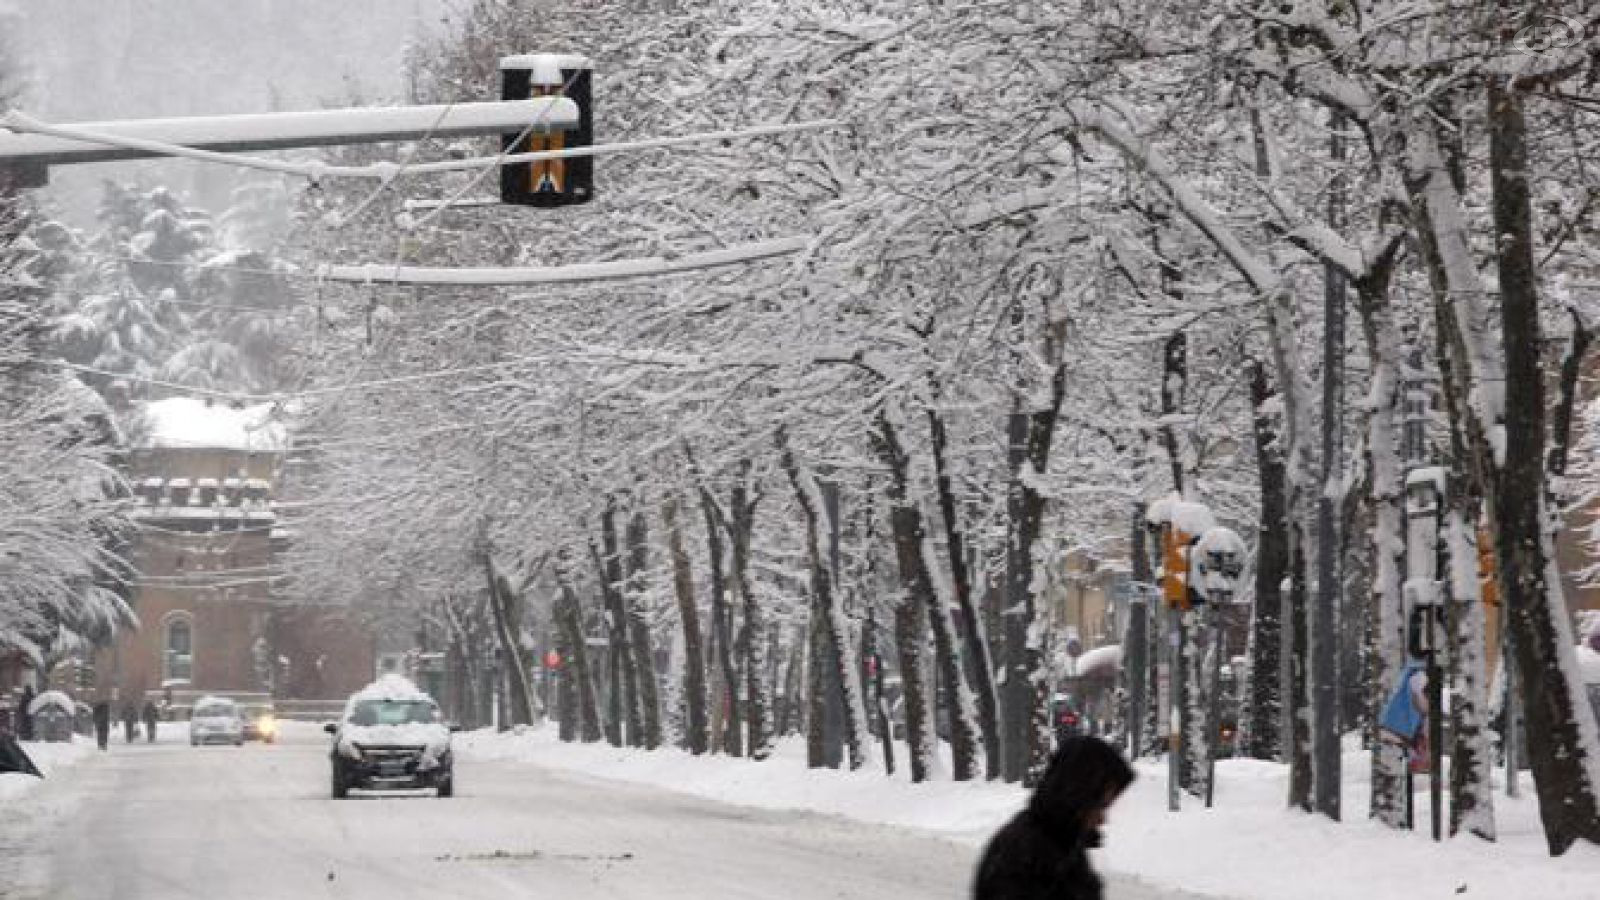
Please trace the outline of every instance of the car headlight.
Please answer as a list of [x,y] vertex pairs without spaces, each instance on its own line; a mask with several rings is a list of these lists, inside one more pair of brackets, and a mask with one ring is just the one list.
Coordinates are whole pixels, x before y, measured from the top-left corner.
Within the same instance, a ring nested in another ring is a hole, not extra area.
[[258,722],[258,728],[264,733],[271,733],[275,731],[277,724],[275,720],[272,716],[264,716]]

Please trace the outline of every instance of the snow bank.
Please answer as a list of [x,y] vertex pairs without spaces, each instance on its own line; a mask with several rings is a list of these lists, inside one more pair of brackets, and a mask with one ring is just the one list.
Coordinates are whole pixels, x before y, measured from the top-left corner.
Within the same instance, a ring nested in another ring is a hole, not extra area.
[[174,397],[148,403],[144,409],[146,422],[149,427],[148,446],[162,448],[232,449],[259,452],[281,452],[286,445],[286,431],[283,424],[271,421],[272,404],[260,404],[235,408],[223,403],[187,397]]
[[[1467,837],[1436,844],[1427,838],[1426,780],[1418,778],[1419,832],[1394,833],[1367,819],[1367,756],[1358,751],[1345,755],[1344,824],[1286,810],[1287,772],[1281,765],[1250,760],[1219,761],[1216,807],[1210,811],[1186,796],[1182,813],[1167,812],[1164,763],[1141,762],[1139,779],[1112,811],[1106,847],[1097,856],[1105,870],[1165,887],[1236,900],[1376,900],[1480,896],[1576,900],[1595,896],[1600,849],[1581,844],[1558,861],[1547,857],[1533,799],[1495,798],[1501,838],[1494,846]],[[775,759],[761,764],[719,756],[694,757],[676,749],[651,752],[558,742],[553,728],[534,728],[522,734],[479,732],[457,736],[456,747],[464,766],[475,760],[513,760],[602,778],[645,784],[741,806],[814,811],[868,822],[927,829],[977,846],[1022,805],[1026,794],[1018,787],[990,782],[909,784],[902,764],[896,777],[803,768],[803,742],[780,741]]]
[[1576,655],[1580,676],[1587,685],[1600,685],[1600,651],[1595,650],[1588,646],[1579,644],[1576,648]]
[[[95,753],[95,745],[93,741],[76,736],[72,742],[23,742],[21,746],[46,779],[55,777],[68,767]],[[47,781],[32,776],[15,773],[0,773],[0,808],[8,807],[24,795],[44,785]]]

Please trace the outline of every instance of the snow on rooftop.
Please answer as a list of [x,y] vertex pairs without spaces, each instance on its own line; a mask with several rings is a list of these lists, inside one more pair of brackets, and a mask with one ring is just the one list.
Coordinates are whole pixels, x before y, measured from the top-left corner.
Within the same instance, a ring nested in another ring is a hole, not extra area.
[[147,404],[144,411],[149,430],[146,446],[161,448],[233,449],[257,452],[282,452],[287,442],[286,430],[281,423],[272,421],[272,404],[234,407],[224,403],[187,397],[172,397]]

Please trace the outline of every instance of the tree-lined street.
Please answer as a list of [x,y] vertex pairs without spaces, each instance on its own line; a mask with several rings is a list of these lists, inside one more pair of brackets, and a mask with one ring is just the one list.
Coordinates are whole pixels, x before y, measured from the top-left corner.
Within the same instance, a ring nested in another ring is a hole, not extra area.
[[[329,798],[325,737],[301,725],[280,744],[192,748],[176,742],[115,746],[110,754],[87,761],[28,803],[24,819],[0,821],[0,894],[11,900],[211,897],[440,898],[524,897],[605,900],[689,898],[771,898],[776,890],[794,900],[879,900],[894,897],[959,898],[968,890],[975,848],[915,833],[807,814],[751,810],[509,762],[458,762],[458,796],[440,800],[427,793],[356,794],[341,802]],[[1118,897],[1155,900],[1155,896],[1132,888]]]

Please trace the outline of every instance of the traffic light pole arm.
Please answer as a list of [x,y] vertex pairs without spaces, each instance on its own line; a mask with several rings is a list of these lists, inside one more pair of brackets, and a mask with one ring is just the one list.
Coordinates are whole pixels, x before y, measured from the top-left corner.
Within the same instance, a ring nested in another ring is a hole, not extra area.
[[[360,109],[187,120],[159,120],[78,125],[51,125],[14,109],[0,117],[0,125],[18,134],[0,134],[0,163],[30,167],[168,156],[261,170],[318,180],[330,177],[389,179],[401,174],[418,175],[485,168],[525,162],[600,155],[844,127],[838,119],[782,124],[611,144],[413,164],[385,162],[357,166],[299,163],[237,155],[229,150],[276,149],[476,134],[502,134],[524,129],[561,131],[576,118],[575,104],[562,97],[543,97],[526,100],[430,107]],[[190,135],[191,140],[162,140],[155,136],[184,137],[158,128],[134,128],[141,125],[225,121],[236,125]],[[253,124],[250,138],[243,135],[241,122],[270,121],[290,116],[279,124],[299,123],[298,137],[272,131],[275,125]],[[363,119],[366,124],[338,126],[355,118]],[[469,109],[474,115],[465,117],[454,111]],[[398,130],[401,123],[409,123],[410,130]]]
[[[522,130],[569,131],[576,127],[579,115],[577,104],[565,97],[540,97],[521,100],[400,107],[376,107],[244,115],[102,122],[52,126],[15,109],[0,117],[0,124],[17,134],[0,134],[0,162],[30,168],[170,156],[181,156],[238,165],[244,161],[231,153],[362,143],[512,133]],[[267,160],[250,160],[254,167],[307,176],[318,174],[320,166]],[[383,177],[392,166],[381,165],[358,167],[363,177]]]

